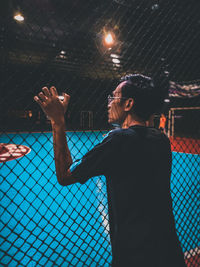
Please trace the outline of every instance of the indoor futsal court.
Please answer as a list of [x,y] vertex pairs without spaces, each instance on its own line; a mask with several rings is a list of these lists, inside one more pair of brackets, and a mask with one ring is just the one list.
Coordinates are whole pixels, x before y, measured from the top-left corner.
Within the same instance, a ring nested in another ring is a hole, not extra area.
[[71,96],[69,107],[65,116],[67,128],[66,135],[73,160],[81,159],[85,154],[102,141],[109,131],[116,127],[108,124],[107,100],[123,75],[131,73],[142,73],[149,76],[167,74],[169,81],[169,89],[164,101],[162,112],[164,119],[161,123],[161,114],[156,112],[153,123],[155,128],[159,129],[170,139],[172,154],[172,169],[170,184],[176,230],[187,267],[200,267],[200,89],[200,30],[200,6],[197,0],[158,0],[104,0],[100,1],[96,0],[3,0],[1,4],[2,14],[0,61],[1,65],[0,130],[0,266],[17,267],[72,267],[110,267],[112,262],[112,254],[106,177],[102,176],[93,177],[84,184],[77,183],[69,186],[62,186],[57,182],[54,159],[53,138],[50,121],[33,99],[41,90],[43,86],[55,86],[60,96],[64,91]]
[[[4,176],[1,180],[1,228],[2,240],[1,249],[4,254],[10,253],[2,258],[2,264],[14,266],[19,263],[23,266],[31,266],[32,261],[42,266],[53,266],[55,261],[57,267],[67,262],[75,266],[84,266],[83,262],[89,266],[97,262],[102,266],[107,266],[111,259],[111,250],[110,246],[106,188],[105,177],[95,177],[84,185],[74,185],[62,188],[56,181],[55,168],[53,163],[52,133],[26,133],[2,135],[0,141],[6,144],[11,140],[16,144],[22,144],[32,149],[27,155],[17,160],[7,161],[1,168],[1,172]],[[179,151],[172,146],[173,151],[173,169],[178,171],[172,172],[171,185],[177,232],[185,253],[188,264],[198,258],[198,247],[193,247],[199,234],[198,221],[199,185],[197,179],[200,169],[200,142],[188,139],[187,152],[179,139]],[[72,155],[79,158],[101,140],[105,132],[68,132],[69,145],[72,149]],[[40,174],[45,172],[45,176]],[[50,184],[48,181],[50,176]]]

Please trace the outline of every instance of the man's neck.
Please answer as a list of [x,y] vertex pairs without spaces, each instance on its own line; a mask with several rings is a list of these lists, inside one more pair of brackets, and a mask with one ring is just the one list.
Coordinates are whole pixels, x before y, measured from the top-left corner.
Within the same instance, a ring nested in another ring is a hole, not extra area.
[[128,128],[132,126],[138,125],[142,126],[146,126],[146,122],[145,121],[141,119],[136,116],[134,116],[128,115],[121,126],[121,128],[125,128],[124,129]]

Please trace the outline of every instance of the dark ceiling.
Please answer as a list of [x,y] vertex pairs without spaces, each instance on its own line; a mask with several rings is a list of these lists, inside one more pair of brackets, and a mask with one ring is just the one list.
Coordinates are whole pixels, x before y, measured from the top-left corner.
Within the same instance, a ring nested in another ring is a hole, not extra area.
[[[1,0],[0,33],[0,59],[1,65],[0,72],[1,76],[0,83],[1,94],[0,113],[3,117],[1,123],[8,130],[25,129],[25,124],[23,120],[19,129],[18,111],[23,112],[28,110],[33,112],[33,118],[37,118],[41,108],[33,101],[34,95],[38,94],[42,87],[53,85],[58,89],[59,93],[65,91],[71,95],[69,111],[74,129],[79,127],[80,115],[82,111],[88,110],[93,112],[96,129],[106,129],[107,113],[107,97],[117,85],[119,77],[125,74],[140,72],[147,75],[153,75],[160,71],[162,58],[170,75],[171,81],[193,84],[200,80],[200,0],[54,0]],[[170,105],[175,107],[180,106],[199,106],[199,97],[180,99],[172,99]],[[104,33],[112,30],[116,36],[115,44],[109,49],[102,44]],[[16,12],[21,12],[24,17],[24,22],[18,22],[13,18]],[[31,127],[26,121],[27,129],[42,128],[31,121]]]
[[[128,72],[154,73],[159,67],[161,58],[165,58],[173,81],[187,81],[200,79],[200,0],[187,0],[119,0],[18,0],[8,1],[4,0],[2,4],[1,29],[1,62],[7,66],[16,66],[25,67],[47,65],[62,71],[92,78],[114,79]],[[116,45],[109,50],[102,45],[102,37],[105,30],[114,30],[116,37]],[[22,12],[25,18],[24,22],[19,23],[12,18],[16,11]],[[113,64],[110,54],[119,54],[120,64]],[[65,52],[62,56],[61,51]]]

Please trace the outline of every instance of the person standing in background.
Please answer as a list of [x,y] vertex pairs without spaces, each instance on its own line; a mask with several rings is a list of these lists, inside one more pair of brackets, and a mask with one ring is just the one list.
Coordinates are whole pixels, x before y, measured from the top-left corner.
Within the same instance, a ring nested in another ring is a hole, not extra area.
[[160,117],[160,119],[159,128],[162,133],[166,134],[166,128],[165,130],[166,124],[166,120],[167,120],[164,114],[162,113]]

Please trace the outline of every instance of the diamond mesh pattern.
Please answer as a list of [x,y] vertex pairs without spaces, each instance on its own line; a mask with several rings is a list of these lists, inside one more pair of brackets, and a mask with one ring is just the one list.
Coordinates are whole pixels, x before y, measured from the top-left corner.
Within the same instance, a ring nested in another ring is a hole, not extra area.
[[[199,81],[200,55],[199,43],[200,39],[199,28],[200,22],[199,18],[200,8],[198,1],[162,0],[158,1],[118,0],[89,1],[76,0],[72,1],[58,0],[33,1],[29,0],[3,0],[0,35],[1,44],[0,49],[1,76],[0,123],[1,127],[0,144],[0,157],[5,158],[0,165],[0,265],[8,266],[110,266],[112,259],[109,231],[106,183],[105,177],[94,177],[84,185],[77,184],[67,187],[61,187],[56,181],[50,123],[33,100],[33,96],[37,94],[43,86],[56,86],[60,94],[64,91],[71,95],[71,101],[66,117],[68,143],[74,160],[80,158],[95,145],[101,141],[103,136],[110,129],[107,120],[107,98],[123,74],[140,72],[151,76],[160,69],[160,58],[166,59],[171,80],[181,84]],[[171,137],[173,156],[173,164],[171,180],[171,190],[177,233],[184,253],[187,267],[200,267],[200,210],[200,187],[200,140],[199,115],[195,112],[188,116],[182,115],[184,119],[182,124],[175,120],[175,136]],[[188,98],[172,98],[170,104],[166,107],[165,114],[172,107],[200,107],[200,96]],[[6,161],[5,157],[12,156],[7,150],[7,144],[15,144],[16,151],[11,152],[16,154],[20,144],[32,150],[25,156]],[[104,33],[113,29],[116,39],[115,45],[105,48],[102,41]],[[81,124],[81,111],[90,111],[93,115],[93,124],[85,123],[88,127],[83,128]],[[17,22],[12,18],[17,9],[24,15],[24,22]],[[159,114],[154,121],[157,128]],[[113,53],[118,61],[113,61]],[[93,125],[92,130],[88,125]]]

